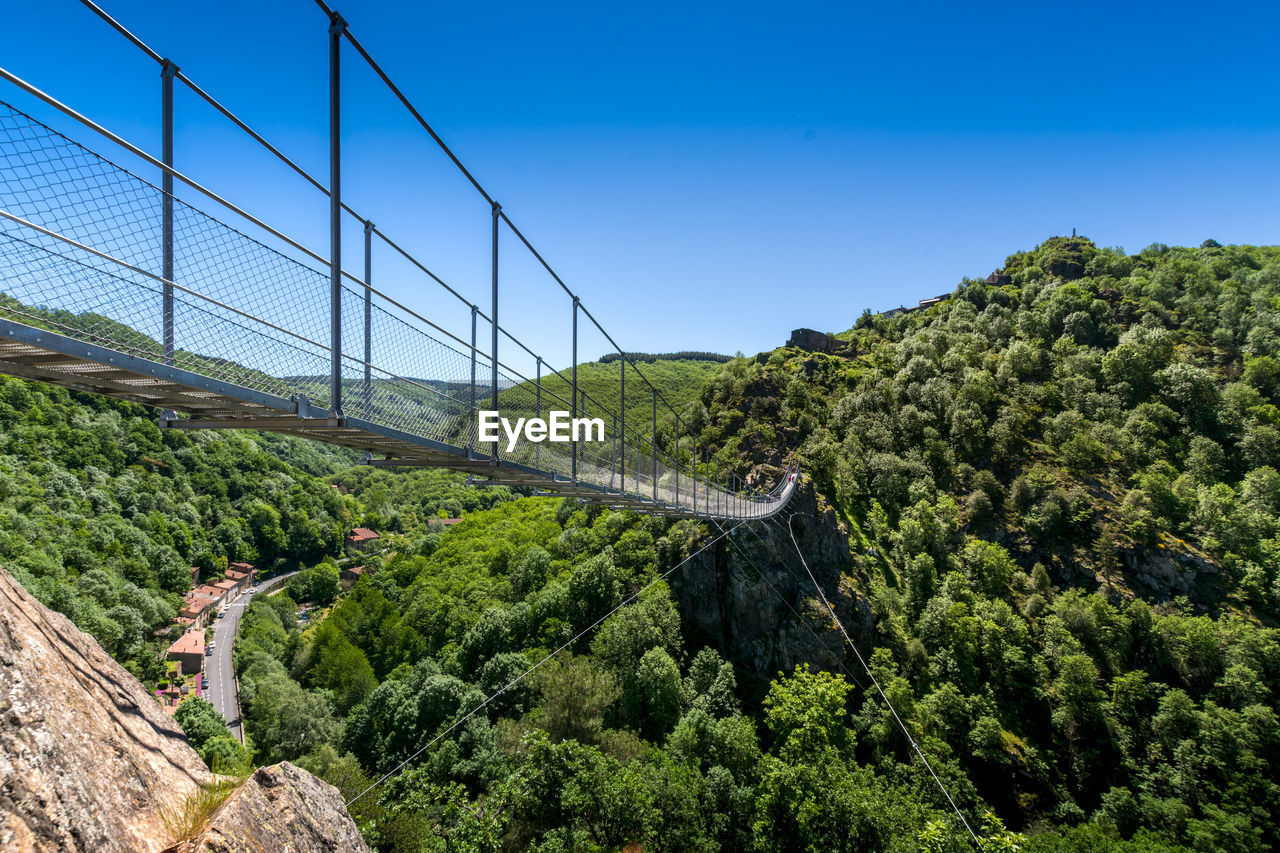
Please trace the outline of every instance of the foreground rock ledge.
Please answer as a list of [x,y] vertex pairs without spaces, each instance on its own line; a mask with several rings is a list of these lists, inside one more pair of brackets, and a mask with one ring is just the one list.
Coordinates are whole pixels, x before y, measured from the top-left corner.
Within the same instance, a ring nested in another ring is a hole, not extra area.
[[137,680],[107,655],[93,638],[76,628],[70,620],[35,601],[8,573],[0,569],[0,849],[7,851],[158,851],[168,842],[161,809],[176,807],[210,776],[176,723],[168,717]]
[[[49,610],[27,593],[7,572],[0,568],[0,849],[6,853],[47,853],[69,851],[100,853],[158,853],[173,842],[162,814],[177,812],[211,775],[178,726],[133,677],[63,615]],[[180,849],[219,851],[363,851],[367,850],[336,789],[290,764],[260,769],[213,814],[207,826]]]
[[191,839],[170,848],[166,853],[228,853],[244,851],[278,851],[282,853],[310,853],[314,851],[352,852],[368,850],[336,789],[288,762],[259,769],[211,816],[208,827]]

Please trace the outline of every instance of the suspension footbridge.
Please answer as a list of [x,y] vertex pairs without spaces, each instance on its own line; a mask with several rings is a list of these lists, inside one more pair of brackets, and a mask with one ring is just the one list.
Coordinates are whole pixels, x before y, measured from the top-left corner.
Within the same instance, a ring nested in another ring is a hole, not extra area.
[[[782,510],[794,491],[799,472],[788,465],[774,483],[760,483],[699,463],[706,449],[682,434],[679,412],[614,340],[360,43],[341,16],[324,6],[329,47],[330,173],[327,185],[309,174],[163,57],[91,1],[84,4],[158,64],[162,152],[155,157],[34,84],[0,68],[11,90],[73,122],[111,156],[64,134],[0,97],[0,372],[157,407],[162,428],[189,430],[247,428],[287,434],[354,448],[374,466],[437,466],[467,473],[478,483],[511,485],[654,514],[734,520],[766,519]],[[354,49],[489,206],[492,277],[489,311],[473,303],[341,198],[341,63],[345,49]],[[175,168],[173,138],[174,83],[181,83],[329,198],[330,241],[327,253],[310,248]],[[571,315],[571,367],[558,372],[499,323],[501,235],[533,258],[563,292]],[[470,330],[453,331],[373,286],[375,247],[401,260],[470,309]],[[604,440],[552,443],[520,436],[513,444],[481,440],[476,414],[493,409],[509,420],[546,418],[553,409],[604,422]],[[577,366],[580,322],[591,323],[619,354],[618,383],[606,390],[580,387]],[[342,230],[354,224],[364,236],[363,270],[353,273],[342,265]],[[158,174],[158,184],[118,162],[122,156]],[[533,362],[533,377],[513,368],[505,352]]]

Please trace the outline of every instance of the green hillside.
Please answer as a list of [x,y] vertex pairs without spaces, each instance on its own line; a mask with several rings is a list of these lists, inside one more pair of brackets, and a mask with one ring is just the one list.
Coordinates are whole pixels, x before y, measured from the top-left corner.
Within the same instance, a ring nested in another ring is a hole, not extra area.
[[[660,425],[672,419],[671,410],[661,401],[666,400],[670,407],[680,411],[699,394],[705,381],[715,374],[720,365],[714,361],[685,359],[660,359],[641,364],[638,371],[645,377],[642,381],[635,367],[627,367],[625,426],[629,432],[647,438],[652,434],[653,402],[649,382],[659,392],[658,415]],[[584,410],[591,416],[605,416],[606,411],[617,414],[620,410],[621,378],[621,362],[614,360],[607,362],[585,362],[578,365],[577,386],[588,398]],[[548,408],[568,408],[572,389],[570,368],[560,371],[564,378],[554,374],[544,374],[542,384],[544,395],[544,416]],[[533,399],[532,383],[526,383],[499,394],[500,407],[507,396],[523,401]]]

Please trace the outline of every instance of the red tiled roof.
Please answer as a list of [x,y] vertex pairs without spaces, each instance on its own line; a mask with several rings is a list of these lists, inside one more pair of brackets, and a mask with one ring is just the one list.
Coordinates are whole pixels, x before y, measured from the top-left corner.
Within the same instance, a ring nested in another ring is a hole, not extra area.
[[246,572],[228,569],[225,574],[227,579],[238,582],[248,577],[248,573]]
[[232,579],[224,579],[226,580],[216,581],[211,585],[223,590],[230,590],[238,587],[238,583]]
[[343,570],[343,575],[348,574],[358,576],[362,573],[365,568],[364,566],[357,566]]
[[190,591],[184,597],[185,606],[181,612],[184,615],[197,616],[216,604],[220,600],[221,596],[214,597],[195,591]]
[[353,542],[361,542],[380,538],[379,534],[369,528],[358,527],[353,529],[352,534],[347,537],[347,540]]
[[438,525],[447,526],[459,523],[463,519],[459,518],[433,518],[428,520],[429,525]]
[[254,569],[254,566],[250,564],[242,562],[231,562],[228,567],[245,572],[248,572]]
[[204,634],[200,631],[188,631],[172,644],[168,651],[171,654],[202,654],[204,650]]

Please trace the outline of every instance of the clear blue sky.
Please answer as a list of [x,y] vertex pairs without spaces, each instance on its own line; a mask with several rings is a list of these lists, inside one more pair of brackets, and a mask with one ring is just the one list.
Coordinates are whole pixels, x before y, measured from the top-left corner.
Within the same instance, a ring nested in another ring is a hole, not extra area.
[[[1010,253],[1074,228],[1098,242],[1135,251],[1150,243],[1275,243],[1280,219],[1280,79],[1273,60],[1280,15],[1272,4],[1090,3],[1059,4],[659,3],[347,3],[337,5],[359,37],[625,348],[652,351],[695,349],[752,353],[781,344],[793,327],[845,330],[866,306],[878,311],[951,289],[963,275],[986,275]],[[103,0],[109,11],[319,177],[327,175],[327,21],[310,0],[226,0],[218,4]],[[481,305],[488,301],[488,209],[349,49],[344,52],[346,198]],[[0,38],[0,63],[152,151],[160,147],[157,68],[74,0],[47,0],[10,6]],[[179,87],[177,166],[318,248],[327,244],[327,202]],[[504,319],[558,364],[567,361],[568,304],[507,243],[504,249]],[[459,325],[437,289],[383,266],[374,278],[413,307]],[[357,268],[355,227],[349,224],[348,267]],[[605,347],[587,338],[581,355],[594,358]],[[2,97],[30,106],[5,85]]]

